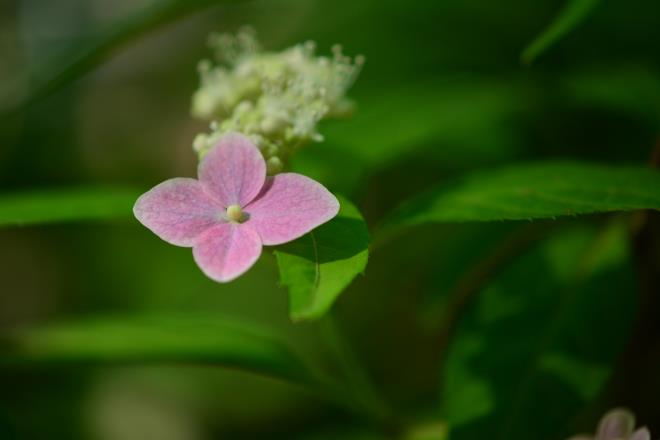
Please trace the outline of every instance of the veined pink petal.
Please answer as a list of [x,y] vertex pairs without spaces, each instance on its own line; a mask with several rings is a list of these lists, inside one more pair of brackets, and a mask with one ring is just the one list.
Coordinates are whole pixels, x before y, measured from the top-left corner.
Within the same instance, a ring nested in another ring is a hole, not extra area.
[[216,226],[208,230],[199,237],[193,249],[193,255],[196,262],[205,274],[212,279],[219,282],[228,282],[243,274],[256,262],[260,255],[262,247],[259,235],[247,224],[225,223]]
[[260,150],[246,137],[239,134],[228,134],[222,138],[218,144],[205,155],[200,164],[198,170],[199,179],[216,198],[226,207],[233,204],[244,206],[257,196],[264,183],[266,175],[266,165]]
[[175,178],[163,182],[141,196],[136,202],[133,209],[134,215],[139,221],[162,239],[174,245],[189,247],[193,245],[196,239],[202,232],[219,223],[223,210],[219,203],[210,196],[198,180],[187,178]]
[[250,219],[245,223],[254,228],[261,238],[264,245],[277,245],[293,240],[301,236],[331,219],[338,213],[339,203],[335,196],[319,183],[303,175],[292,173],[283,173],[268,179],[262,191],[255,200],[244,208]]

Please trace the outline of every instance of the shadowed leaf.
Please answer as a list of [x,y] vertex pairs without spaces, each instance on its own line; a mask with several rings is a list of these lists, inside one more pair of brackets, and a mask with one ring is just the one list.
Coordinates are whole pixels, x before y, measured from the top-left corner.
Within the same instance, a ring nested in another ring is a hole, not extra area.
[[318,319],[329,310],[336,299],[355,277],[364,271],[368,258],[369,233],[366,224],[356,207],[346,200],[340,197],[341,208],[339,214],[332,220],[297,240],[278,247],[275,253],[277,260],[282,284],[288,288],[290,301],[290,315],[292,320]]
[[12,336],[4,338],[5,347],[0,356],[0,366],[8,367],[19,366],[87,365],[176,363],[217,365],[239,369],[297,382],[305,382],[309,377],[303,363],[284,345],[262,330],[220,317],[202,316],[150,315],[148,316],[112,317],[98,318],[15,331]]
[[142,36],[178,19],[185,17],[199,10],[218,4],[238,2],[242,0],[159,0],[127,17],[86,40],[85,46],[71,49],[71,53],[52,63],[52,67],[37,80],[37,85],[25,99],[14,108],[0,109],[0,113],[5,112],[10,112],[16,108],[22,108],[40,100],[98,66],[114,55],[119,49]]
[[624,346],[633,317],[635,298],[629,291],[633,282],[626,239],[626,225],[622,222],[616,222],[599,231],[587,225],[574,225],[552,236],[519,258],[481,292],[460,323],[456,336],[449,349],[446,367],[443,373],[444,410],[452,429],[451,440],[485,438],[514,440],[566,438],[575,415],[596,398],[610,374],[614,363]]
[[132,206],[143,191],[128,188],[114,187],[104,188],[78,188],[30,192],[0,195],[0,226],[21,225],[118,218],[132,218]]

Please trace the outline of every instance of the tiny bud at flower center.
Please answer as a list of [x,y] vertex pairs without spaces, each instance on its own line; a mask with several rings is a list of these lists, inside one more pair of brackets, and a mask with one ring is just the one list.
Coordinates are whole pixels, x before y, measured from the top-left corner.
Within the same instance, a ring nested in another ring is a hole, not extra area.
[[229,221],[241,223],[244,219],[244,214],[240,205],[236,204],[235,204],[228,206],[226,210],[226,215]]

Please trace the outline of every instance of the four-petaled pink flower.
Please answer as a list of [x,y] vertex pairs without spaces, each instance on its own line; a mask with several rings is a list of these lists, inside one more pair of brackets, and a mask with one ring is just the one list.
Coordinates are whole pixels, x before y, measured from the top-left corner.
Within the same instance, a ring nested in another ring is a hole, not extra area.
[[261,254],[262,245],[278,245],[295,239],[333,218],[339,211],[339,202],[322,184],[302,175],[293,173],[284,173],[271,177],[266,177],[266,164],[258,148],[244,135],[230,134],[223,137],[216,146],[205,155],[198,167],[198,180],[190,178],[174,178],[161,183],[140,197],[134,207],[134,214],[139,221],[165,241],[177,246],[192,247],[195,261],[206,275],[219,282],[227,282],[241,275],[253,265]]

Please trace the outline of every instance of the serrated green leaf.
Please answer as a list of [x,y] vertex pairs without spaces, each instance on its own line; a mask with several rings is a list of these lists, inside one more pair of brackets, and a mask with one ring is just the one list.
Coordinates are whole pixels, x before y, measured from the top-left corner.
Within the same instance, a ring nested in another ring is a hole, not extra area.
[[462,319],[448,351],[443,377],[443,409],[451,428],[450,440],[481,438],[516,440],[565,438],[572,430],[570,424],[576,415],[598,396],[626,342],[633,319],[636,301],[630,290],[633,280],[625,222],[616,222],[601,230],[591,225],[574,224],[545,240],[520,257],[480,292]]
[[21,330],[3,339],[4,347],[0,356],[0,367],[75,365],[142,364],[166,363],[207,364],[235,368],[297,382],[304,382],[310,377],[304,364],[283,344],[263,330],[247,324],[208,315],[201,316],[193,314],[184,316],[172,315],[157,315],[97,318]]
[[107,187],[105,188],[78,188],[38,191],[0,195],[0,226],[37,224],[86,220],[122,218],[132,218],[132,207],[142,191],[130,188]]
[[507,167],[499,170],[474,173],[454,182],[440,185],[419,196],[415,197],[398,208],[384,223],[384,228],[394,228],[428,223],[539,219],[582,214],[643,209],[660,209],[660,173],[648,168],[629,166],[607,166],[582,163],[551,162]]
[[328,311],[337,298],[356,276],[364,271],[368,258],[369,234],[366,224],[357,208],[345,199],[339,197],[341,208],[339,214],[332,220],[297,240],[279,247],[275,251],[282,284],[288,288],[290,301],[290,316],[293,321],[318,319]]
[[531,64],[538,56],[580,24],[598,4],[600,0],[567,0],[565,5],[554,20],[550,24],[547,28],[542,31],[523,51],[521,55],[521,61],[525,64]]

